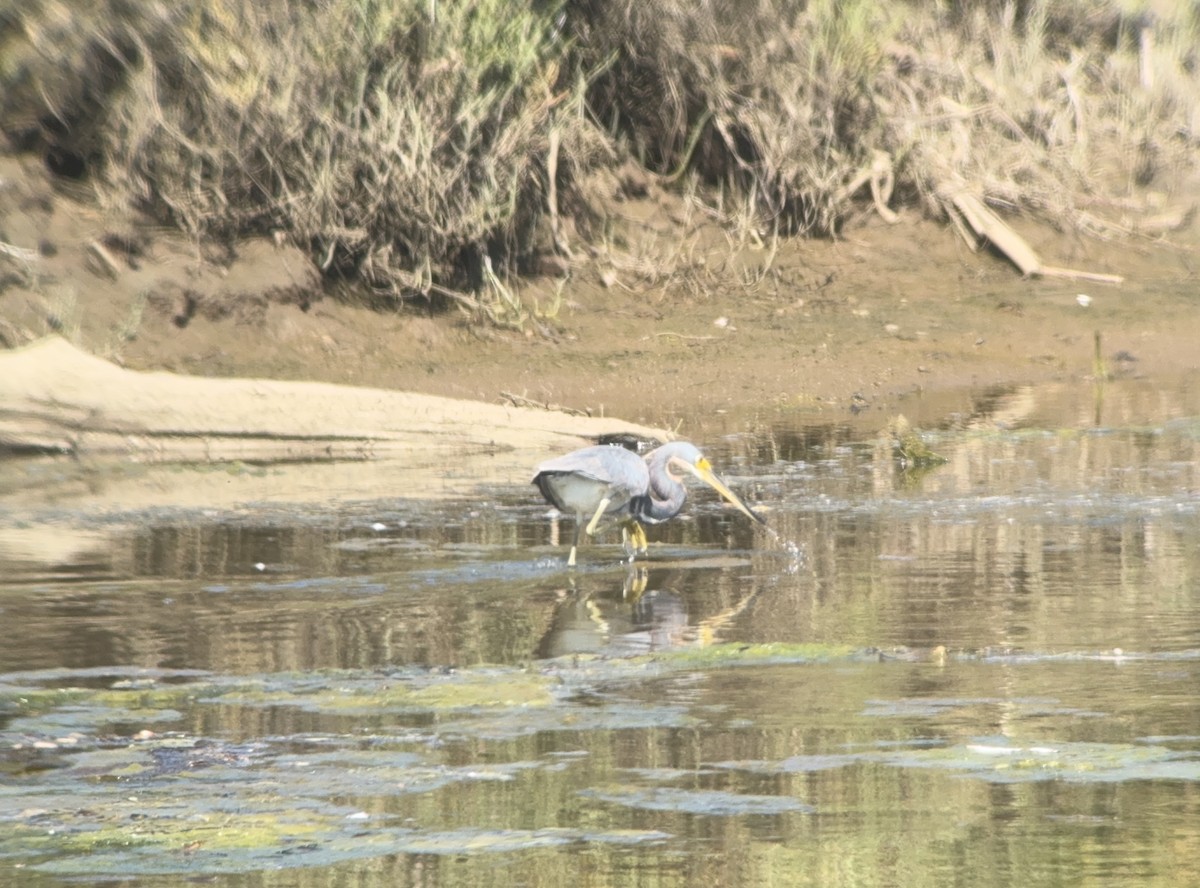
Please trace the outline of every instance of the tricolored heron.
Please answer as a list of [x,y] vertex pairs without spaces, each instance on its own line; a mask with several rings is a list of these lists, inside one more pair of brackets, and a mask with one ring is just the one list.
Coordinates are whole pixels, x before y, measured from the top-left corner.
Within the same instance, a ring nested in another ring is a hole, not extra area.
[[602,445],[583,448],[538,465],[533,481],[548,502],[561,511],[575,516],[575,532],[567,566],[575,566],[581,530],[592,538],[603,519],[613,519],[621,526],[623,542],[632,538],[632,554],[647,552],[647,542],[643,525],[665,522],[679,513],[687,497],[687,490],[683,483],[684,472],[707,483],[747,516],[759,523],[766,522],[726,486],[697,447],[689,442],[677,441],[658,447],[643,458],[623,447]]

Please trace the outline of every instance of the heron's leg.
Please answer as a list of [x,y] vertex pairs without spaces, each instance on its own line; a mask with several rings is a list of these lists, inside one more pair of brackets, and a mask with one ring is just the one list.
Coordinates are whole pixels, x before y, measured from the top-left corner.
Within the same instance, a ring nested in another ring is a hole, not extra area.
[[640,522],[634,521],[630,533],[635,553],[645,554],[648,550],[648,541],[643,527]]
[[610,497],[606,496],[601,499],[595,512],[585,529],[588,536],[594,536],[598,525],[601,518],[607,509],[611,501]]

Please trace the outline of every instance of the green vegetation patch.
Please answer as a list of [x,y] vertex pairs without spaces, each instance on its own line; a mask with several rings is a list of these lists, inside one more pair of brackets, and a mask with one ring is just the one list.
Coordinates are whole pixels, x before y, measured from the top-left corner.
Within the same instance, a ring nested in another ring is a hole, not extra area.
[[[775,664],[801,664],[878,657],[878,653],[844,645],[767,643],[763,644],[728,643],[676,649],[628,658],[569,656],[526,668],[489,666],[448,671],[412,669],[391,673],[355,671],[266,675],[127,688],[81,689],[10,688],[0,693],[0,714],[7,714],[9,735],[53,737],[64,732],[104,733],[139,724],[154,725],[182,720],[186,712],[208,705],[293,708],[332,715],[407,713],[481,712],[485,721],[490,711],[497,719],[525,710],[565,709],[572,698],[596,686],[638,682],[675,671]],[[564,725],[582,715],[576,713],[561,720]]]
[[92,691],[76,688],[48,688],[0,686],[0,716],[5,718],[26,717],[54,710],[59,707],[90,698]]
[[[710,714],[646,684],[730,668],[786,664],[800,671],[880,659],[880,652],[834,645],[724,644],[624,659],[563,657],[523,669],[491,666],[445,672],[418,669],[271,674],[187,683],[62,690],[5,687],[3,697],[26,708],[0,731],[0,857],[36,871],[68,876],[249,872],[309,866],[398,853],[487,854],[593,843],[638,845],[670,838],[658,830],[601,830],[479,821],[480,814],[508,804],[542,804],[546,785],[571,770],[565,785],[582,805],[719,817],[806,815],[814,810],[777,777],[847,767],[915,769],[991,783],[1036,782],[1200,781],[1200,757],[1152,742],[1127,744],[1023,741],[989,737],[967,742],[881,740],[877,745],[837,745],[836,752],[710,764],[703,776],[715,786],[696,785],[700,771],[692,768],[623,769],[618,782],[603,770],[629,730],[644,731],[655,743],[679,730],[702,731]],[[175,731],[108,732],[135,719],[129,713],[168,715],[179,723]],[[60,716],[90,709],[99,715],[78,720],[93,727],[62,740],[37,728],[59,729]],[[545,741],[550,732],[571,732],[566,744]],[[545,753],[559,748],[582,754],[566,758]]]
[[554,702],[551,679],[535,672],[511,668],[480,668],[441,674],[419,670],[388,676],[372,672],[300,677],[290,680],[285,676],[268,676],[256,684],[214,694],[210,699],[226,704],[240,704],[256,706],[293,706],[313,711],[346,714],[360,712],[434,711],[479,708],[544,707]]
[[865,657],[875,659],[878,654],[847,645],[816,643],[767,643],[747,644],[734,642],[670,650],[640,658],[633,658],[631,666],[643,660],[667,667],[692,668],[746,666],[768,664],[795,664],[816,663]]
[[[590,842],[633,844],[663,840],[666,834],[653,830],[414,829],[400,826],[378,803],[379,798],[423,795],[458,785],[514,782],[524,772],[555,765],[545,760],[456,766],[436,763],[387,743],[363,747],[358,737],[327,735],[310,754],[286,751],[292,744],[284,739],[240,745],[196,738],[151,739],[75,754],[68,766],[49,771],[37,780],[0,785],[0,858],[21,859],[29,869],[63,875],[238,872],[332,864],[349,859],[405,852],[441,854],[489,853]],[[370,800],[367,809],[353,806],[356,799]]]

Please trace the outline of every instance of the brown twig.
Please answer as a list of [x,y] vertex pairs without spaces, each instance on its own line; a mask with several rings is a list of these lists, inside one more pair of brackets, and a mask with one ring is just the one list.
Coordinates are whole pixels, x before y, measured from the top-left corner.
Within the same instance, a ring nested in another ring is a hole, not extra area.
[[653,334],[657,337],[674,337],[681,340],[694,341],[704,341],[716,339],[714,335],[687,335],[669,331],[664,332],[660,332]]
[[98,260],[104,272],[113,279],[119,278],[121,271],[121,266],[108,248],[98,240],[93,239],[87,243],[88,252]]
[[1089,271],[1046,266],[1038,255],[1026,241],[992,211],[977,197],[959,188],[945,187],[939,189],[939,196],[957,211],[978,237],[985,238],[1008,257],[1024,275],[1063,278],[1118,284],[1124,281],[1122,276]]
[[580,416],[592,416],[591,411],[581,410],[547,402],[538,401],[506,391],[500,391],[501,396],[513,404],[513,406],[534,408]]

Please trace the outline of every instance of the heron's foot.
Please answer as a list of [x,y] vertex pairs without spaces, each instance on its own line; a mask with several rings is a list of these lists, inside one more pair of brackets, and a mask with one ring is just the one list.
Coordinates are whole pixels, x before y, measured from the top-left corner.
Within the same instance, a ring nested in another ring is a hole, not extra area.
[[629,527],[628,533],[631,540],[632,549],[635,554],[646,554],[648,551],[648,541],[644,529],[641,524],[635,521]]
[[576,565],[577,545],[572,545],[569,556],[567,562],[567,566],[573,569]]
[[643,529],[640,524],[634,522],[621,526],[622,534],[622,546],[631,564],[639,553],[643,555],[648,551],[648,543]]

